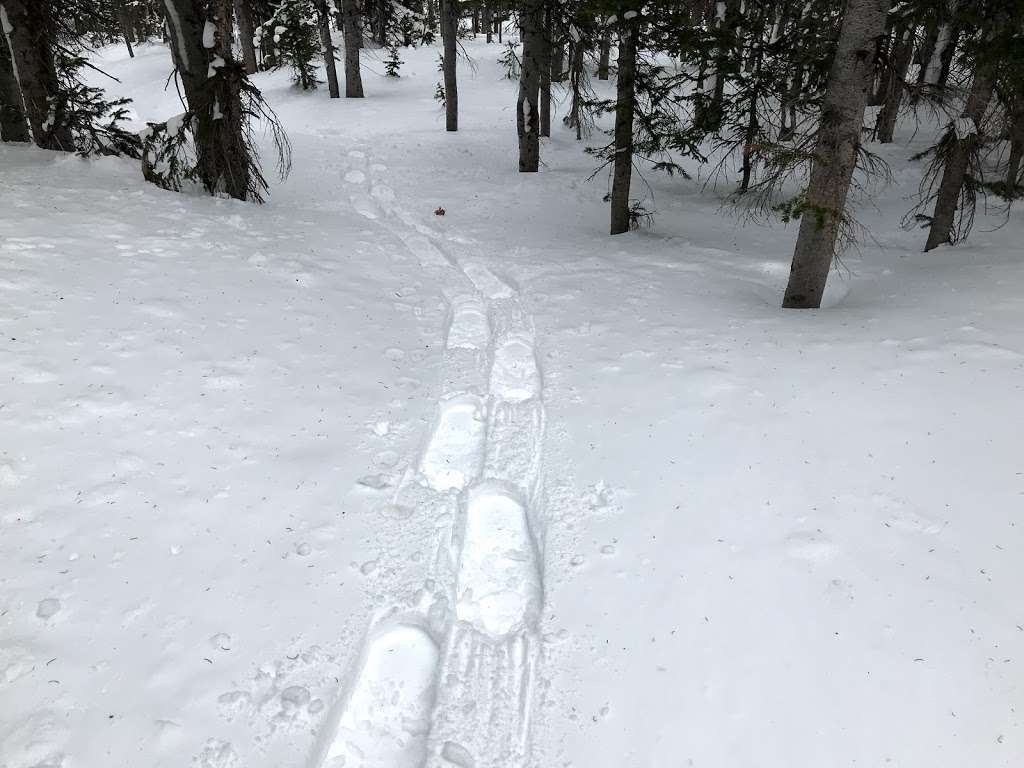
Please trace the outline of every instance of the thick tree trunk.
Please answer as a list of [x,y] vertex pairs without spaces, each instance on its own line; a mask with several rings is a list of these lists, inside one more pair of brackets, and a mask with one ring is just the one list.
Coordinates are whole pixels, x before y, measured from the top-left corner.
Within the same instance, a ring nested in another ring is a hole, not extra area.
[[122,31],[122,35],[124,39],[130,58],[134,58],[134,52],[132,44],[133,40],[133,33],[128,10],[125,4],[124,0],[120,0],[117,10],[118,14],[118,21]]
[[599,41],[599,58],[597,74],[599,80],[609,80],[611,42],[609,30],[606,27],[602,29]]
[[913,53],[914,28],[909,28],[901,32],[900,40],[893,53],[891,67],[887,72],[883,105],[876,120],[876,137],[879,142],[888,144],[892,142],[906,84],[905,81]]
[[1024,158],[1024,95],[1020,95],[1012,113],[1012,120],[1010,132],[1010,150],[1005,181],[1009,194],[1013,193],[1016,187],[1020,183],[1022,158]]
[[983,119],[994,90],[995,81],[988,71],[977,71],[975,75],[965,108],[958,121],[958,125],[952,138],[954,144],[948,149],[925,248],[925,252],[955,240],[955,222],[965,178],[970,162],[971,155],[980,142],[980,132]]
[[553,58],[553,46],[554,42],[552,38],[554,31],[552,25],[550,7],[544,11],[544,24],[542,32],[544,43],[542,47],[540,64],[539,97],[540,114],[539,119],[539,131],[541,137],[550,137],[551,117],[551,93]]
[[328,82],[330,98],[339,98],[340,94],[336,63],[335,49],[331,38],[330,19],[326,0],[314,0],[325,67]]
[[251,13],[248,0],[234,0],[235,15],[238,27],[244,66],[247,74],[254,74],[257,70],[257,59],[253,40],[254,32]]
[[458,130],[458,109],[457,64],[457,43],[459,16],[459,0],[441,0],[441,30],[443,41],[443,73],[446,119],[446,131],[453,132]]
[[522,62],[517,103],[517,131],[519,139],[519,172],[537,172],[539,168],[539,119],[538,98],[542,71],[544,67],[544,50],[547,44],[543,31],[543,0],[524,0],[520,18],[522,42]]
[[557,24],[549,7],[546,13],[546,32],[549,38],[549,74],[551,82],[561,82],[564,76],[565,50],[565,35],[561,25]]
[[28,124],[25,117],[22,96],[13,69],[9,48],[5,38],[0,35],[0,140],[7,142],[27,142],[31,140]]
[[171,33],[171,45],[192,118],[192,130],[195,141],[200,179],[210,193],[222,192],[241,200],[248,199],[252,190],[251,178],[252,158],[241,128],[244,119],[240,97],[242,69],[231,57],[231,41],[224,36],[224,18],[232,13],[231,0],[217,0],[216,7],[221,24],[215,24],[218,30],[212,47],[205,47],[203,42],[210,42],[206,29],[209,21],[204,0],[164,0]]
[[630,215],[629,196],[631,180],[633,149],[633,125],[635,109],[635,72],[637,53],[637,21],[623,22],[618,46],[615,120],[614,133],[614,157],[610,215],[611,219],[610,234],[614,235],[627,232],[630,225]]
[[855,168],[872,71],[876,41],[884,32],[890,0],[848,0],[836,53],[829,74],[811,170],[810,180],[783,304],[783,308],[819,308],[833,258],[852,176]]
[[342,0],[342,14],[344,35],[345,61],[346,98],[363,98],[364,95],[360,69],[360,53],[361,35],[359,13],[359,8],[357,0]]
[[59,101],[59,90],[53,51],[55,33],[51,17],[52,12],[48,0],[1,0],[0,5],[0,26],[5,34],[11,55],[14,75],[17,80],[34,143],[45,150],[74,151],[73,138],[70,129],[63,125],[62,115],[52,116],[50,100]]

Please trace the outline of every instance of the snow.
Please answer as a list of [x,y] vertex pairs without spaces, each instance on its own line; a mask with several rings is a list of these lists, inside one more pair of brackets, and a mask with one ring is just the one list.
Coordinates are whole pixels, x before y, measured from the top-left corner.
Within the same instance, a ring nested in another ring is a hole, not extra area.
[[204,48],[211,49],[215,47],[216,43],[217,26],[211,21],[207,20],[204,25],[202,39],[202,44]]
[[[967,244],[922,254],[923,233],[897,227],[922,170],[908,159],[942,127],[901,126],[896,145],[871,146],[893,166],[895,182],[859,213],[872,237],[832,275],[822,311],[778,310],[796,227],[746,225],[721,210],[722,190],[647,173],[658,211],[653,228],[609,238],[606,181],[555,117],[539,174],[516,173],[515,84],[502,78],[496,45],[464,41],[478,69],[460,61],[460,132],[448,134],[434,98],[436,50],[407,50],[402,79],[389,79],[364,49],[365,100],[335,100],[291,90],[286,71],[256,77],[294,142],[294,171],[262,207],[145,185],[134,162],[0,146],[0,319],[5,353],[0,359],[0,750],[5,768],[302,766],[374,765],[543,766],[1019,766],[1024,758],[1021,716],[1024,580],[1020,427],[1024,340],[1020,216],[981,215]],[[100,65],[123,81],[110,92],[133,96],[136,128],[181,113],[166,48],[142,44],[131,61],[119,46],[102,50]]]
[[953,124],[954,132],[957,139],[962,141],[978,133],[977,126],[972,118],[968,116],[960,116],[954,119]]

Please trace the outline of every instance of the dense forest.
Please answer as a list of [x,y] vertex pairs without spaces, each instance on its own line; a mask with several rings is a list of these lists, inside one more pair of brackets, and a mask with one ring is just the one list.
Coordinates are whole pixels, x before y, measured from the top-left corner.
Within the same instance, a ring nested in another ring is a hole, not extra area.
[[[482,34],[505,48],[503,60],[520,85],[516,106],[520,172],[538,171],[541,137],[550,135],[552,89],[565,88],[572,98],[566,120],[581,139],[603,113],[614,115],[605,146],[591,149],[597,165],[611,169],[610,232],[616,235],[643,224],[649,213],[635,191],[634,168],[639,159],[668,174],[683,172],[681,157],[716,163],[716,172],[735,186],[734,204],[759,215],[801,220],[785,307],[818,307],[834,254],[858,235],[852,191],[868,189],[888,172],[871,145],[891,142],[899,115],[940,115],[946,127],[917,159],[926,167],[918,201],[906,214],[906,227],[921,226],[925,250],[968,238],[979,200],[1009,207],[1020,194],[1024,146],[1024,15],[1018,0],[880,2],[784,1],[664,2],[625,4],[597,2],[370,2],[314,0],[114,0],[110,2],[3,0],[5,44],[0,62],[3,141],[32,141],[42,148],[83,153],[123,153],[142,157],[146,178],[170,189],[194,179],[210,192],[260,202],[268,189],[253,143],[254,123],[273,125],[280,171],[288,170],[288,140],[249,76],[258,70],[287,67],[299,89],[319,88],[318,65],[324,61],[330,98],[342,96],[338,68],[343,67],[345,98],[367,98],[360,76],[360,48],[368,44],[388,50],[389,73],[398,77],[402,47],[441,43],[438,100],[445,106],[447,131],[458,131],[459,100],[455,63],[462,36]],[[125,104],[81,83],[88,49],[120,39],[127,46],[157,37],[169,42],[186,111],[135,136],[118,127]],[[598,99],[590,85],[593,78],[616,81],[615,99]],[[517,29],[519,42],[502,40],[509,28]],[[342,33],[342,46],[333,43],[332,29]]]

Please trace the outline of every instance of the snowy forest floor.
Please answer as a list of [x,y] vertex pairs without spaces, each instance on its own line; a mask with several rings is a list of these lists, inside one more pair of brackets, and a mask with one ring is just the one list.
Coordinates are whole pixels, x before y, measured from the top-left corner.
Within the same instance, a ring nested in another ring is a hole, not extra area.
[[[920,254],[925,233],[898,228],[922,169],[907,159],[931,138],[908,125],[883,154],[896,179],[859,212],[873,238],[843,260],[821,311],[779,310],[796,227],[743,225],[702,182],[649,176],[658,213],[651,228],[609,238],[605,179],[557,117],[539,175],[516,173],[515,88],[495,64],[501,48],[466,42],[474,67],[460,61],[460,132],[448,135],[435,100],[436,48],[405,51],[401,79],[383,78],[383,61],[364,55],[366,100],[294,92],[284,72],[256,76],[294,143],[294,171],[263,207],[153,188],[130,160],[86,160],[20,147],[0,148],[0,767],[19,768],[181,767],[318,768],[342,707],[373,661],[372,629],[388,610],[415,611],[431,581],[433,522],[395,502],[418,467],[429,476],[437,399],[445,394],[460,281],[474,284],[491,310],[527,326],[543,380],[544,444],[526,458],[543,477],[532,519],[544,583],[528,766],[750,768],[1020,766],[1024,760],[1024,472],[1020,418],[1024,392],[1024,229],[1019,218],[981,217],[968,244]],[[180,113],[165,47],[144,45],[133,60],[118,46],[100,51],[98,64],[123,82],[96,81],[133,100],[138,126]],[[486,768],[489,759],[444,744],[450,764]],[[403,752],[388,765],[407,768],[420,759]]]

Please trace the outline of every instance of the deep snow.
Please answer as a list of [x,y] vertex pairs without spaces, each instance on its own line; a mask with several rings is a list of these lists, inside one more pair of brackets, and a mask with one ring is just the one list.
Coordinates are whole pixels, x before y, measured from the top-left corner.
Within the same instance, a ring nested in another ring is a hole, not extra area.
[[[394,768],[417,764],[417,736],[436,697],[442,742],[419,738],[438,764],[486,766],[490,735],[452,703],[476,697],[513,745],[522,726],[494,693],[480,693],[451,663],[505,670],[532,695],[529,766],[1017,766],[1024,760],[1024,464],[1021,439],[1024,319],[1020,216],[981,218],[971,241],[919,254],[924,233],[897,228],[921,170],[906,159],[929,138],[910,130],[882,149],[896,181],[860,212],[873,238],[832,275],[827,308],[815,313],[778,310],[796,228],[743,225],[700,180],[649,178],[658,212],[653,228],[609,239],[604,179],[558,121],[537,176],[516,173],[513,82],[501,78],[498,46],[466,42],[476,67],[461,67],[459,134],[447,134],[433,99],[436,50],[408,51],[399,81],[368,57],[366,100],[294,93],[284,73],[256,76],[287,128],[295,149],[293,176],[262,207],[162,191],[143,183],[133,162],[87,161],[10,145],[0,147],[0,767],[196,766],[314,767],[351,749],[385,749],[378,760]],[[166,49],[144,45],[132,61],[117,47],[100,52],[109,92],[133,96],[139,127],[178,112]],[[437,581],[472,579],[455,612],[472,631],[437,637]],[[444,530],[466,517],[459,575],[445,572],[435,548]],[[499,478],[502,485],[473,486],[464,511],[449,500],[475,477]],[[543,576],[540,616],[529,572]],[[508,637],[508,656],[485,633]]]

